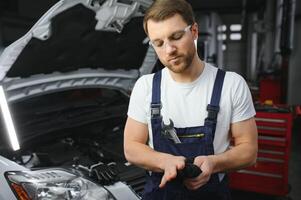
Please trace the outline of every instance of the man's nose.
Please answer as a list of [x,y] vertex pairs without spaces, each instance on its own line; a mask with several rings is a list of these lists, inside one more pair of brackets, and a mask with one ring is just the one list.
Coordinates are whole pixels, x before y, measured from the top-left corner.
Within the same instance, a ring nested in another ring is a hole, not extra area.
[[170,42],[166,42],[165,45],[165,50],[166,54],[170,54],[174,52],[176,49],[176,47],[172,44]]

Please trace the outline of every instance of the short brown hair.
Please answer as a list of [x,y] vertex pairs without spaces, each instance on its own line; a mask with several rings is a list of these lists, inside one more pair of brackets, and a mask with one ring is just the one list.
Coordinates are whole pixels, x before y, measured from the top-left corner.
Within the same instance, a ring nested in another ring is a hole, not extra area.
[[155,1],[146,12],[145,16],[144,17],[143,26],[146,33],[147,35],[148,33],[147,21],[151,19],[157,22],[162,21],[171,17],[175,15],[175,14],[179,14],[188,25],[192,24],[196,21],[195,20],[192,8],[190,4],[184,0],[155,0]]

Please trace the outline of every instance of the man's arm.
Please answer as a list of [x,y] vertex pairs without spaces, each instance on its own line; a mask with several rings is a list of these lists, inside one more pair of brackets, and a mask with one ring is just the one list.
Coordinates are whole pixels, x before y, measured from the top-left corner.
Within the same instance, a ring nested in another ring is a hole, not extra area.
[[231,131],[234,144],[233,148],[221,154],[209,156],[209,158],[213,163],[213,173],[229,171],[238,169],[249,166],[255,164],[257,156],[258,144],[257,135],[257,129],[254,117],[250,119],[235,123],[231,124]]
[[186,187],[193,190],[198,188],[207,183],[212,173],[222,172],[234,170],[238,169],[254,164],[256,161],[258,145],[257,142],[257,130],[255,120],[254,118],[250,118],[250,119],[235,123],[231,124],[232,137],[234,141],[234,147],[225,152],[220,154],[205,156],[199,156],[195,158],[194,164],[200,167],[203,172],[202,174],[194,179],[188,179],[184,181]]
[[164,172],[161,182],[160,187],[164,187],[167,181],[169,181],[175,178],[177,174],[177,170],[183,169],[185,165],[185,158],[181,156],[175,156],[168,154],[155,151],[146,144],[148,140],[148,129],[147,124],[142,123],[135,120],[129,117],[128,117],[125,128],[124,133],[124,150],[126,158],[129,162],[144,168],[151,171],[158,172]]

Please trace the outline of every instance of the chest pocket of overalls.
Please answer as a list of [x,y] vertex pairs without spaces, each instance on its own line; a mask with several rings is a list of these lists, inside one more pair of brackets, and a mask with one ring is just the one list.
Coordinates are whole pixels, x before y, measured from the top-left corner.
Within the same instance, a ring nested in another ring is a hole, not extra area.
[[212,131],[209,127],[203,126],[199,126],[197,127],[179,128],[175,128],[177,135],[181,142],[182,143],[176,143],[170,139],[165,137],[162,134],[161,137],[162,142],[159,146],[160,150],[164,152],[174,154],[172,155],[183,156],[189,158],[193,158],[200,155],[209,155],[214,154],[213,147],[213,138]]

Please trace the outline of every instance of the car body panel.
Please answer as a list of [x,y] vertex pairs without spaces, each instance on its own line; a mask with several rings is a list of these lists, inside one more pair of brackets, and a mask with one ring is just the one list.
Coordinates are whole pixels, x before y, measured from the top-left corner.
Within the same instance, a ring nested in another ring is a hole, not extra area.
[[7,159],[4,157],[0,155],[0,181],[1,189],[0,196],[0,200],[12,200],[16,199],[15,195],[13,194],[9,185],[4,176],[4,173],[8,171],[21,171],[28,170],[27,168],[23,167],[12,161]]
[[[65,0],[57,3],[47,12],[40,19],[24,36],[6,48],[0,57],[0,80],[7,82],[5,79],[9,78],[25,78],[39,74],[50,74],[56,72],[63,72],[61,73],[76,71],[81,68],[103,69],[116,71],[116,69],[135,70],[141,74],[149,73],[156,63],[157,59],[153,49],[146,44],[148,40],[142,28],[142,13],[138,10],[148,4],[144,2],[135,1],[130,5],[120,3],[116,0],[110,0],[106,1],[100,6],[91,5],[91,0]],[[73,18],[78,21],[70,23]],[[115,25],[118,21],[118,28]]]
[[19,79],[4,79],[3,85],[6,91],[6,97],[9,102],[13,102],[18,101],[38,95],[42,95],[59,91],[81,88],[96,88],[101,87],[116,89],[121,91],[127,95],[128,90],[133,87],[133,84],[139,76],[138,70],[132,70],[128,71],[122,70],[116,70],[113,72],[102,69],[81,69],[72,72],[64,73],[57,72],[50,74],[42,75],[38,75],[32,76],[28,78]]
[[[148,39],[143,30],[142,25],[143,13],[152,2],[151,0],[61,0],[48,10],[24,36],[6,48],[0,56],[0,83],[4,88],[9,105],[32,98],[62,91],[90,88],[107,88],[119,91],[128,97],[135,82],[141,75],[151,73],[156,65],[158,59],[153,48],[148,45]],[[7,171],[23,171],[28,169],[0,155],[0,200],[12,200],[16,199],[4,175]],[[117,199],[139,199],[128,185],[119,181],[106,187]],[[89,24],[83,29],[88,20]]]

